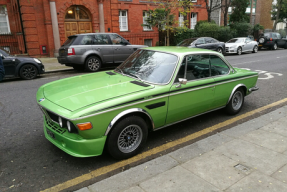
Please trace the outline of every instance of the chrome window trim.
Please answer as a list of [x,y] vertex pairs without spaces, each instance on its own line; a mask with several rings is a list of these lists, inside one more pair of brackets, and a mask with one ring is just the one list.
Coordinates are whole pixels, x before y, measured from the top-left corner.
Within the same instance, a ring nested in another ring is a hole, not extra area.
[[119,119],[124,116],[131,113],[138,112],[143,113],[148,116],[152,124],[152,128],[154,131],[154,122],[152,118],[147,111],[141,108],[131,108],[133,109],[128,109],[120,113],[115,117],[113,119],[108,126],[106,131],[104,135],[106,136],[108,135],[110,131]]
[[[226,76],[230,75],[230,72],[233,71],[234,73],[235,69],[227,62],[228,61],[224,59],[226,58],[223,58],[220,54],[207,52],[203,52],[199,54],[204,55],[215,55],[219,57],[227,66],[229,69],[228,73],[223,75],[212,76],[204,78],[190,80],[186,82],[188,83],[189,82],[202,80],[206,79],[219,77]],[[183,58],[189,55],[195,55],[199,53],[194,53],[192,54],[185,54],[184,53]],[[173,82],[173,85],[175,85],[179,84],[179,82],[175,82],[176,80],[176,76]],[[185,74],[186,72],[187,66],[187,62],[186,64],[185,69]],[[211,69],[212,68],[209,68],[209,72]],[[210,63],[209,66],[211,65]],[[210,74],[211,76],[211,71]],[[177,74],[176,75],[177,77]]]

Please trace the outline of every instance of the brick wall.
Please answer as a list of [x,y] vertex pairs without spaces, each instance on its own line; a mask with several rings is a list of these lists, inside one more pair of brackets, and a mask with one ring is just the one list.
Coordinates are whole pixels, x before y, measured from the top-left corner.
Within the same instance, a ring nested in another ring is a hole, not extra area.
[[[129,40],[133,44],[144,44],[144,39],[152,39],[152,45],[155,46],[158,39],[158,31],[155,27],[152,31],[144,31],[141,25],[143,22],[143,11],[147,10],[154,5],[152,1],[140,0],[103,0],[104,12],[105,32],[111,32],[118,33]],[[41,56],[40,50],[40,46],[43,45],[47,46],[48,54],[43,56],[53,56],[54,50],[54,43],[50,10],[50,0],[20,0],[23,23],[28,54],[31,56]],[[89,13],[91,17],[92,32],[99,32],[99,15],[98,0],[55,0],[58,21],[60,40],[62,45],[66,40],[65,29],[65,15],[68,8],[74,5],[83,6]],[[128,31],[123,32],[119,31],[119,10],[128,10]],[[197,20],[207,20],[207,13],[205,7],[199,0],[192,9],[191,11],[198,14]],[[10,26],[13,28],[15,26],[13,22],[13,14],[12,6],[9,6],[9,20],[11,20]],[[17,0],[0,0],[0,4],[2,3],[7,4],[8,1],[15,2]]]
[[255,24],[259,24],[258,23],[264,26],[265,29],[272,29],[273,27],[273,21],[271,20],[271,16],[270,12],[272,7],[272,0],[257,0],[256,13]]

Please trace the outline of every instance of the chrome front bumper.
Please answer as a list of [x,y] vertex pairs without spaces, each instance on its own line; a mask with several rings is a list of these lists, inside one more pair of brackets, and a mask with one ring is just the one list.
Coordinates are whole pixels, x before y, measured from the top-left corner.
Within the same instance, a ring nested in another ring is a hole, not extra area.
[[257,88],[257,84],[255,87],[253,87],[248,90],[250,93],[258,90],[259,88],[258,86]]

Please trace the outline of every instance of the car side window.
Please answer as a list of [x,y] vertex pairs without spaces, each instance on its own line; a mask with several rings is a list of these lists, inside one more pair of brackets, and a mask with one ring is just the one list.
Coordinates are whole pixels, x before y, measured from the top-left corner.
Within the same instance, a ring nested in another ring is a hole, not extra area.
[[247,43],[251,42],[251,40],[247,38],[245,41],[245,43]]
[[214,40],[216,39],[211,39],[211,42],[214,43],[218,43],[220,41]]
[[272,38],[278,39],[276,38],[278,38],[276,33],[272,33]]
[[214,43],[213,42],[212,40],[214,39],[209,38],[205,38],[205,42],[206,44],[210,43]]
[[203,38],[199,38],[196,42],[196,44],[205,44],[205,39]]
[[85,35],[82,39],[80,43],[80,45],[93,45],[93,40],[94,42],[93,37],[92,35]]
[[[184,78],[188,81],[205,78],[210,77],[210,70],[209,59],[209,55],[187,55],[183,60],[180,66],[180,68],[175,81],[177,83],[179,78]],[[186,60],[187,58],[187,62],[186,64]]]
[[229,68],[227,64],[219,57],[215,55],[210,55],[211,72],[211,76],[225,75],[228,74],[230,69]]
[[96,34],[94,40],[94,44],[98,45],[102,45],[109,44],[108,36],[103,34]]
[[122,45],[127,43],[127,41],[118,35],[114,34],[111,34],[110,36],[111,40],[114,45]]
[[281,36],[278,32],[277,34],[277,38],[280,39],[281,39]]

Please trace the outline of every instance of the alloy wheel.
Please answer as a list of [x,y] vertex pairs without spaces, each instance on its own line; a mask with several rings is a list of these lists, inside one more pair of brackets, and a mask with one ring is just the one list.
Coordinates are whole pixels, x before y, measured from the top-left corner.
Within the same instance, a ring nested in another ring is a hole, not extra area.
[[34,79],[37,75],[38,72],[35,66],[28,64],[30,65],[24,65],[20,70],[20,74],[21,78],[29,80],[27,79]]
[[241,109],[240,108],[243,102],[243,97],[242,92],[238,91],[237,91],[232,98],[232,108],[235,110]]
[[100,64],[99,60],[95,58],[91,58],[88,62],[88,68],[92,71],[96,71],[100,68]]
[[124,153],[129,153],[137,149],[138,147],[141,143],[143,136],[142,129],[137,125],[130,125],[123,129],[118,138],[117,144],[120,151]]

